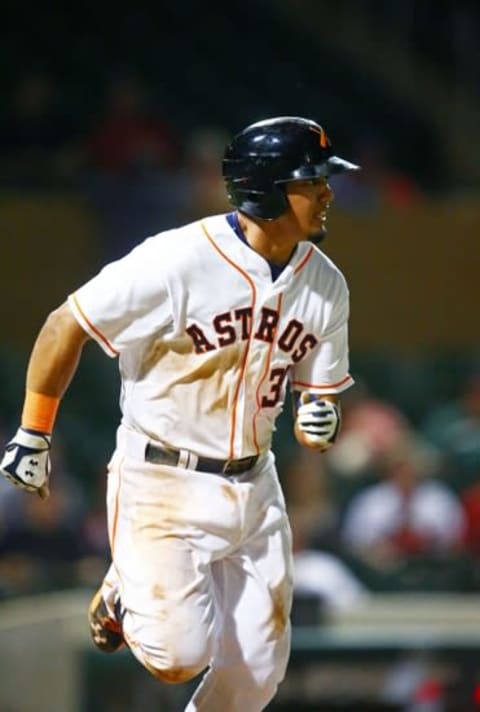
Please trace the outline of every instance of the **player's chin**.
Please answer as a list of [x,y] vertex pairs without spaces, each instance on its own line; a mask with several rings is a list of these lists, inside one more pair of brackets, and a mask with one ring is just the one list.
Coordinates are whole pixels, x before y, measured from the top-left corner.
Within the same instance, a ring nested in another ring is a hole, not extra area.
[[318,244],[324,240],[327,235],[327,229],[323,224],[323,226],[314,231],[312,230],[309,236],[309,241],[315,244]]

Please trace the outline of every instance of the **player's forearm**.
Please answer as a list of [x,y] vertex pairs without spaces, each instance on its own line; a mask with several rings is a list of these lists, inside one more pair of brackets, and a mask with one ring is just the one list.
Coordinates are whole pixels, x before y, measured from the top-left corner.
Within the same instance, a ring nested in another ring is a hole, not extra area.
[[27,372],[26,385],[27,391],[38,393],[57,398],[62,398],[77,368],[83,347],[89,337],[83,330],[73,316],[68,306],[65,304],[50,314],[40,331],[36,340],[31,354]]

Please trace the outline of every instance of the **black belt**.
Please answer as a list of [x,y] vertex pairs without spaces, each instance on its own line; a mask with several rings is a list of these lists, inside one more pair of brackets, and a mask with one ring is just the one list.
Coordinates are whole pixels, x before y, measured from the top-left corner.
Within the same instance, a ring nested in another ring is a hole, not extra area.
[[[236,474],[240,474],[254,467],[258,460],[258,456],[251,456],[234,460],[222,460],[195,456],[191,458],[189,464],[182,464],[181,466],[186,468],[209,473],[231,475]],[[145,450],[145,460],[150,463],[155,464],[162,464],[174,467],[178,466],[182,453],[174,449],[161,447],[152,443],[148,443]]]

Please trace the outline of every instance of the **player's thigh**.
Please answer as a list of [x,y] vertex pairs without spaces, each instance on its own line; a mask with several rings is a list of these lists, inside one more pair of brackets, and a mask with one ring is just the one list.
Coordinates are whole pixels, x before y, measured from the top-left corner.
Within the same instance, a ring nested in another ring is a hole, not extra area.
[[210,568],[186,540],[174,537],[166,537],[156,541],[149,560],[141,555],[125,569],[125,558],[119,556],[117,565],[120,569],[122,604],[126,610],[124,629],[128,640],[139,643],[154,654],[155,659],[161,662],[159,667],[202,667],[206,665],[211,654],[215,621],[215,610]]
[[165,501],[149,496],[149,492],[140,493],[135,489],[136,481],[120,467],[114,467],[109,474],[109,510],[112,556],[118,576],[122,608],[127,611],[124,623],[128,635],[149,645],[179,651],[190,638],[192,658],[200,654],[209,643],[213,628],[214,618],[211,571],[208,552],[196,546],[189,536],[189,527],[169,526]]

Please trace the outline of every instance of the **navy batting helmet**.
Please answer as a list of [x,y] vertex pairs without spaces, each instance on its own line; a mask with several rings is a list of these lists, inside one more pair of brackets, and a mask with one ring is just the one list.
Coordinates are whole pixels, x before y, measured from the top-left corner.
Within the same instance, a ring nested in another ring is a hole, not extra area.
[[292,181],[316,178],[327,178],[333,174],[349,170],[358,170],[358,166],[334,155],[331,143],[323,128],[316,122],[305,118],[285,116],[268,119],[252,124],[236,135],[226,148],[223,160],[223,174],[229,199],[235,207],[250,216],[267,220],[274,220],[288,210],[288,203],[282,184]]

